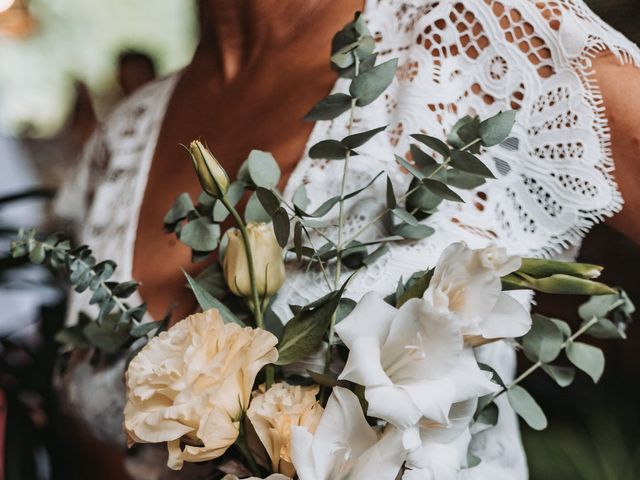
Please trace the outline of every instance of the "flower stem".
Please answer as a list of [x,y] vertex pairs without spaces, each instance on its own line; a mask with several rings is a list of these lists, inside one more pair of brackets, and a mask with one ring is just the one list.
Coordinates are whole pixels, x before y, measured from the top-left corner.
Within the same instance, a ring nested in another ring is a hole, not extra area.
[[250,280],[251,284],[252,297],[251,302],[257,328],[265,329],[264,328],[263,314],[257,285],[254,262],[250,242],[246,225],[233,205],[229,201],[225,194],[220,199],[223,204],[227,209],[234,219],[241,233],[246,254]]
[[[265,326],[263,316],[263,309],[257,285],[254,262],[247,229],[245,223],[236,209],[228,200],[225,194],[220,199],[223,204],[227,209],[234,219],[241,233],[246,254],[252,293],[252,298],[251,302],[253,306],[252,310],[255,318],[255,323],[257,327],[264,330]],[[268,390],[274,382],[275,373],[273,364],[269,364],[265,368],[266,384]]]
[[260,469],[255,460],[249,448],[244,435],[244,432],[241,431],[235,443],[242,456],[246,462],[249,469],[254,476],[260,477],[261,473]]
[[[338,290],[341,274],[342,265],[341,254],[344,246],[343,241],[345,214],[345,198],[346,185],[351,155],[350,148],[346,153],[344,161],[340,190],[338,225],[338,238],[336,248],[336,263],[334,279],[334,289]],[[332,348],[335,338],[335,326],[337,315],[337,308],[331,318],[328,335],[328,346],[325,363],[325,373],[329,373],[332,356]],[[351,102],[349,118],[347,126],[348,135],[352,135],[357,98],[352,98]],[[352,53],[354,60],[354,78],[358,76],[360,67],[360,60],[355,51]]]

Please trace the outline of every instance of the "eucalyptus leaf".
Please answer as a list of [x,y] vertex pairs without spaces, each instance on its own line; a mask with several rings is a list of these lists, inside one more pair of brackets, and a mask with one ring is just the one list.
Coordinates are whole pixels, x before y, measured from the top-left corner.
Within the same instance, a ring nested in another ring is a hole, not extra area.
[[577,342],[573,341],[568,344],[566,348],[566,355],[572,364],[589,375],[596,384],[599,381],[604,371],[605,361],[604,355],[601,349],[581,342]]
[[[364,72],[374,67],[377,59],[377,53],[373,53],[361,59],[358,68],[358,73]],[[356,76],[356,72],[355,63],[349,67],[344,69],[337,69],[339,77],[344,78],[352,79]]]
[[456,193],[452,190],[446,185],[440,181],[427,178],[423,178],[422,181],[423,185],[429,190],[436,195],[437,195],[446,200],[457,202],[464,202],[464,200]]
[[84,327],[83,331],[84,337],[88,340],[90,344],[95,346],[101,350],[110,353],[114,353],[124,346],[129,339],[129,328],[125,327],[117,328],[118,318],[116,315],[107,315],[101,323],[94,322],[90,322]]
[[386,181],[386,205],[388,209],[392,209],[396,208],[397,204],[397,200],[396,199],[394,190],[393,185],[389,176],[387,174]]
[[279,245],[283,249],[287,244],[289,239],[290,231],[290,221],[289,217],[284,208],[280,207],[274,213],[272,217],[273,223],[274,232]]
[[398,59],[396,58],[376,66],[356,76],[352,81],[349,91],[352,97],[356,99],[356,105],[361,107],[370,104],[375,100],[384,92],[394,79],[397,68]]
[[516,111],[514,110],[502,112],[480,123],[479,128],[479,133],[484,146],[489,147],[497,145],[506,139],[513,128],[516,118]]
[[568,367],[549,365],[542,365],[542,369],[561,387],[566,387],[570,385],[573,381],[575,377],[575,369],[572,367]]
[[[479,139],[479,128],[480,122],[478,118],[467,115],[457,121],[451,129],[447,137],[447,142],[453,147],[458,149],[469,148],[468,145]],[[480,150],[476,145],[476,148],[471,148],[471,151],[477,152]]]
[[190,247],[194,250],[202,252],[211,252],[217,248],[220,236],[220,229],[219,225],[210,223],[206,217],[201,217],[187,223],[182,228],[179,235],[180,241]]
[[245,209],[244,216],[247,223],[251,222],[262,223],[267,223],[271,222],[271,216],[265,209],[260,201],[256,192],[255,192],[250,196]]
[[421,184],[420,180],[413,178],[409,190],[416,190],[407,197],[406,204],[406,209],[412,211],[415,209],[425,212],[429,212],[434,211],[443,200],[440,196],[436,195]]
[[438,138],[423,134],[412,134],[411,137],[427,146],[444,157],[444,160],[450,156],[450,150],[447,144]]
[[292,199],[294,206],[302,210],[306,210],[308,206],[309,202],[307,194],[305,185],[300,185],[295,191]]
[[310,158],[317,159],[340,160],[345,159],[349,148],[338,140],[324,140],[312,146],[309,150],[308,154]]
[[[233,182],[229,187],[226,193],[226,198],[229,203],[234,206],[242,199],[245,191],[244,182]],[[213,207],[212,218],[215,223],[220,223],[227,219],[229,215],[229,212],[224,204],[220,201],[216,201]]]
[[281,204],[280,200],[273,191],[260,187],[256,188],[256,195],[261,204],[264,209],[268,214],[273,216],[276,211],[280,208]]
[[281,171],[276,161],[271,153],[258,150],[252,150],[247,160],[248,171],[252,181],[256,186],[271,189],[276,187],[280,181]]
[[165,216],[163,221],[165,225],[172,225],[186,218],[188,214],[194,210],[194,206],[190,197],[188,193],[183,193],[177,197],[172,206]]
[[424,170],[425,168],[434,171],[439,165],[434,158],[423,151],[416,145],[412,144],[410,148],[411,155],[414,162],[419,168]]
[[452,169],[448,169],[446,175],[446,183],[451,186],[457,188],[463,189],[470,190],[474,189],[486,183],[486,180],[482,177],[462,172],[458,170]]
[[349,94],[337,93],[328,96],[319,102],[305,115],[304,120],[307,121],[316,121],[331,120],[339,116],[351,108],[352,98]]
[[605,318],[600,318],[597,323],[588,329],[585,333],[595,338],[602,339],[626,339],[627,337],[622,325],[618,326],[611,321]]
[[404,223],[393,228],[394,235],[398,235],[404,238],[408,239],[417,240],[421,240],[430,236],[434,234],[435,230],[431,227],[427,225],[419,224],[415,225],[411,225]]
[[523,418],[528,425],[535,430],[544,430],[548,424],[545,414],[537,403],[529,393],[523,388],[517,385],[516,385],[507,390],[507,397],[510,404],[516,413]]
[[131,328],[130,333],[131,337],[139,338],[145,336],[151,332],[161,327],[163,321],[152,321],[154,322],[141,323]]
[[536,362],[549,363],[556,359],[563,347],[564,339],[562,332],[556,323],[550,319],[538,314],[532,315],[532,326],[528,333],[524,336],[522,341],[525,354],[529,360]]
[[199,305],[204,312],[210,309],[217,309],[222,317],[225,323],[236,323],[242,327],[246,326],[229,308],[213,296],[206,290],[194,279],[187,273],[183,271],[191,289],[193,292]]
[[414,177],[420,180],[426,178],[426,175],[406,160],[398,155],[395,155],[396,161],[404,168]]
[[296,222],[294,229],[294,236],[293,241],[294,245],[294,249],[296,256],[297,261],[300,262],[302,258],[303,238],[302,240],[303,227],[300,222]]
[[495,178],[491,171],[482,161],[472,154],[468,152],[460,150],[451,150],[451,166],[463,172],[485,178]]
[[388,125],[387,125],[370,130],[350,135],[342,139],[341,144],[345,146],[349,149],[353,149],[357,148],[361,146],[367,142],[376,135],[386,129]]

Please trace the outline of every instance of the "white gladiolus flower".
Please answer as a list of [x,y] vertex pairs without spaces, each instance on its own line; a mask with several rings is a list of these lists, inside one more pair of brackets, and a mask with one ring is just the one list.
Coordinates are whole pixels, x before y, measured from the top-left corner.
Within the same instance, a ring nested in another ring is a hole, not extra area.
[[477,250],[471,250],[463,243],[454,243],[445,249],[438,262],[428,288],[423,298],[431,306],[439,311],[453,314],[457,326],[465,337],[481,337],[489,339],[519,337],[528,332],[531,326],[531,318],[529,312],[515,299],[502,291],[501,277],[520,269],[521,260],[519,257],[507,255],[505,249],[492,246]]
[[490,381],[490,375],[479,368],[471,347],[465,345],[458,328],[449,315],[429,309],[426,303],[419,299],[408,300],[400,309],[393,308],[373,292],[364,296],[349,316],[336,326],[336,331],[350,351],[346,366],[340,377],[364,386],[369,415],[383,419],[400,428],[414,430],[405,432],[405,447],[412,448],[419,444],[418,433],[415,427],[421,421],[427,419],[440,424],[447,424],[449,411],[453,404],[494,392],[500,387]]
[[360,404],[355,394],[345,388],[335,387],[314,435],[303,427],[292,427],[292,456],[299,480],[395,480],[406,457],[406,453],[401,443],[401,432],[390,425],[381,436],[366,421]]
[[420,427],[421,446],[408,454],[406,465],[407,469],[403,476],[403,480],[456,480],[459,471],[466,463],[467,456],[471,435],[469,431],[469,426],[477,405],[477,400],[473,399],[453,405],[449,414],[449,424],[445,425],[423,422]]

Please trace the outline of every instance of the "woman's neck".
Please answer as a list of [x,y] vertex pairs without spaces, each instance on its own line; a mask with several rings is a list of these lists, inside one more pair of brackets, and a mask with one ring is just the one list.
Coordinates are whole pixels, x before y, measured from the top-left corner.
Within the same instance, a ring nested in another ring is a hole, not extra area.
[[301,55],[305,53],[314,53],[320,48],[325,48],[335,32],[350,20],[355,11],[362,10],[365,0],[201,0],[201,21],[202,39],[193,62],[206,62],[220,74],[224,82],[231,82],[244,68],[249,66],[260,56],[275,50],[285,50],[295,48]]

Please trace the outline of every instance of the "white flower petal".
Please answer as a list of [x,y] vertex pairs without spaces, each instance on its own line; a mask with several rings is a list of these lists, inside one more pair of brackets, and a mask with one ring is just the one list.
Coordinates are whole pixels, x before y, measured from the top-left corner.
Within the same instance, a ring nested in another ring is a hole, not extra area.
[[348,359],[343,371],[339,377],[341,379],[345,379],[361,385],[390,385],[391,382],[382,368],[380,361],[380,347],[376,338],[370,337],[364,337],[353,342],[350,351]]
[[380,345],[388,334],[389,328],[396,312],[396,309],[384,301],[379,295],[374,292],[370,292],[365,295],[350,314],[336,326],[335,330],[347,347],[351,348],[352,343],[357,339],[367,336],[375,337]]
[[515,299],[506,293],[502,293],[499,297],[493,309],[489,314],[483,324],[483,336],[486,338],[515,338],[523,336],[530,330],[532,323],[530,313]]
[[410,392],[406,391],[402,386],[390,385],[392,386],[376,386],[365,388],[365,397],[368,403],[368,415],[383,419],[400,428],[408,428],[414,426],[422,418],[423,414],[421,410],[412,399]]

